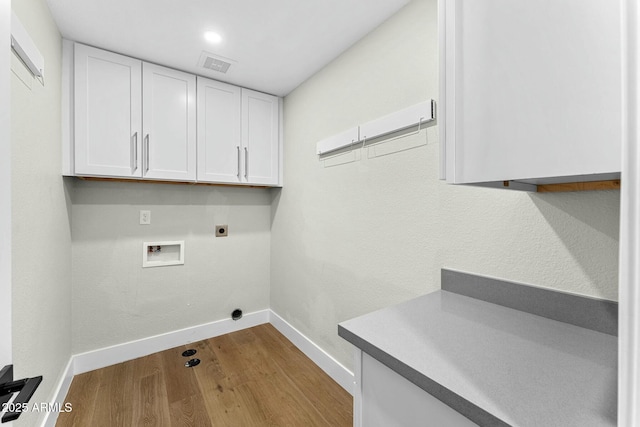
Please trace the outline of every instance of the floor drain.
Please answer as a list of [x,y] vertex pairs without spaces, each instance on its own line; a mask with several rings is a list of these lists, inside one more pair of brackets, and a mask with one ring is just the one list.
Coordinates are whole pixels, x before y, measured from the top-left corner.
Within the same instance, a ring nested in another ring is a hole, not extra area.
[[182,354],[183,357],[189,357],[195,355],[197,351],[194,349],[189,349],[185,351]]
[[185,363],[185,367],[190,367],[188,368],[194,367],[200,364],[200,360],[198,359],[192,359]]

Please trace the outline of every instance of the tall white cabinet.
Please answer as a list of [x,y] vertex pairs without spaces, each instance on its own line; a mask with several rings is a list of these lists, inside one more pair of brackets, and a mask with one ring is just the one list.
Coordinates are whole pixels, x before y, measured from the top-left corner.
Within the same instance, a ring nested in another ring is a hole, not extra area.
[[277,185],[279,181],[279,161],[280,151],[279,128],[279,98],[269,95],[204,78],[198,76],[198,181],[241,184],[264,185]]
[[142,140],[141,77],[142,62],[138,60],[82,45],[76,45],[74,52],[74,112],[75,138],[74,149],[75,173],[85,175],[124,177],[141,177],[142,173],[141,138]]
[[619,178],[621,161],[622,79],[622,17],[620,0],[567,0],[545,1],[515,0],[440,0],[441,87],[439,116],[442,146],[441,178],[451,183],[478,183],[513,180],[531,184],[612,179]]

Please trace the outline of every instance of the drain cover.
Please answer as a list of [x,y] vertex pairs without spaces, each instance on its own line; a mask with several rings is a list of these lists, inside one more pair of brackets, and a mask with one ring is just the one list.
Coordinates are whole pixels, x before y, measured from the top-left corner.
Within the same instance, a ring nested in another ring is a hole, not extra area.
[[185,367],[190,367],[188,368],[194,367],[200,364],[200,359],[192,359],[185,363]]
[[194,349],[189,349],[185,351],[182,354],[183,357],[189,357],[195,355],[197,351]]

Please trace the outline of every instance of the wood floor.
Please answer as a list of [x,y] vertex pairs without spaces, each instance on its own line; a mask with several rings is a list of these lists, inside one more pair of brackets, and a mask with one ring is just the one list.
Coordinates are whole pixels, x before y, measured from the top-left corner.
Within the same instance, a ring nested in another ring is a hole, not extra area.
[[[72,403],[73,411],[59,415],[56,427],[79,426],[193,426],[197,427],[218,426],[352,426],[352,397],[312,362],[270,324],[266,324],[166,351],[76,376],[73,381],[66,402]],[[196,349],[200,365],[187,369],[183,364],[189,359],[180,355],[188,348]]]

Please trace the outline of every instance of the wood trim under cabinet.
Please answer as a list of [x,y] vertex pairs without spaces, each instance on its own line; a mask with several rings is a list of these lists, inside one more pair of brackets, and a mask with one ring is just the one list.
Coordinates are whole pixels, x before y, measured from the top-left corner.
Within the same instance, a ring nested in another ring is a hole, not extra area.
[[556,184],[546,184],[537,186],[537,192],[541,193],[554,192],[563,192],[586,191],[611,190],[620,190],[621,186],[621,180],[616,180],[597,181],[587,182],[560,183]]
[[151,180],[132,179],[122,178],[89,177],[76,176],[75,178],[82,180],[91,181],[120,182],[138,183],[157,184],[185,185],[198,186],[221,186],[232,187],[255,188],[279,188],[277,187],[270,186],[248,185],[221,183],[188,182],[186,181],[173,181]]

